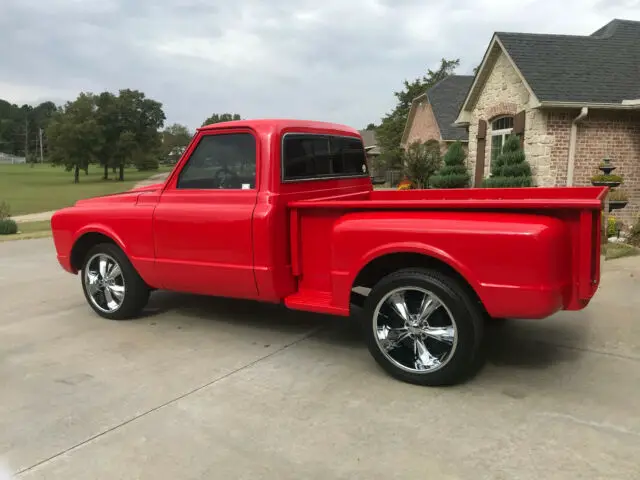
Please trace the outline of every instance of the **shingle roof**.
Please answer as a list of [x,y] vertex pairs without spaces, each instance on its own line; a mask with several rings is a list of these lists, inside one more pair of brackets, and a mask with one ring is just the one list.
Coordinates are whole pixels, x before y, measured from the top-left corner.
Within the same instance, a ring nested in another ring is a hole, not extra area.
[[446,77],[428,90],[427,96],[440,130],[441,136],[443,140],[455,140],[468,141],[468,135],[465,129],[454,124],[460,108],[464,101],[474,78],[473,76],[451,75]]
[[497,36],[540,101],[600,103],[619,103],[623,100],[640,99],[640,22],[615,19],[589,36],[581,36],[495,32]]

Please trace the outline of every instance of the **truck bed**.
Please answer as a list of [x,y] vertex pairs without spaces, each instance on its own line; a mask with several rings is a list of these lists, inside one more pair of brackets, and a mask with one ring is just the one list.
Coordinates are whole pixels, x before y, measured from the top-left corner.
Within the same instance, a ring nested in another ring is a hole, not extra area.
[[290,202],[291,271],[298,280],[298,292],[284,300],[289,307],[349,315],[349,293],[359,271],[384,253],[388,244],[394,252],[419,253],[436,258],[461,274],[474,289],[492,316],[543,318],[558,310],[584,308],[597,289],[600,275],[600,246],[601,212],[607,189],[603,187],[579,187],[484,189],[414,190],[405,191],[379,190]]

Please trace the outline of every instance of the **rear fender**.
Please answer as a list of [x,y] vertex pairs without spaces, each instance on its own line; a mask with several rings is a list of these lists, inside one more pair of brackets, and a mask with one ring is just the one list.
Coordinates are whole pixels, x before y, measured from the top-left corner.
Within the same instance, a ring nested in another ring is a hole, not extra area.
[[473,277],[469,269],[462,263],[454,258],[445,251],[423,243],[417,242],[397,242],[380,246],[373,249],[368,252],[363,256],[355,270],[349,273],[349,284],[353,286],[356,279],[360,272],[368,265],[377,259],[387,255],[402,253],[411,253],[418,254],[438,260],[444,263],[460,274],[474,290],[477,294],[479,288],[479,284],[472,280]]

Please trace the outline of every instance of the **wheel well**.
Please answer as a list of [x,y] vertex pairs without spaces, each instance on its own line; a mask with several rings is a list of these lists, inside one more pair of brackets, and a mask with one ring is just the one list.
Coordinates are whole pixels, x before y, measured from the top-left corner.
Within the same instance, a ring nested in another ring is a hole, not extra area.
[[80,237],[75,243],[71,252],[71,266],[76,270],[80,270],[88,252],[94,246],[101,243],[109,243],[116,244],[116,242],[111,238],[103,234],[95,232],[89,232]]
[[395,253],[382,256],[375,259],[365,266],[358,274],[352,286],[352,289],[360,287],[370,289],[384,277],[398,270],[406,268],[422,268],[436,270],[456,280],[464,288],[465,288],[472,299],[482,304],[480,299],[476,292],[467,280],[456,270],[445,262],[430,256],[417,253]]

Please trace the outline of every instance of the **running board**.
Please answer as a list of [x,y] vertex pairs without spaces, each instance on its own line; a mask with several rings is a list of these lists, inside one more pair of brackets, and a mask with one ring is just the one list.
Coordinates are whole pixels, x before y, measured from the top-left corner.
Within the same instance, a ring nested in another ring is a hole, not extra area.
[[284,302],[287,307],[291,309],[343,316],[349,316],[349,309],[340,308],[332,305],[332,297],[329,292],[313,291],[302,291],[285,298]]

